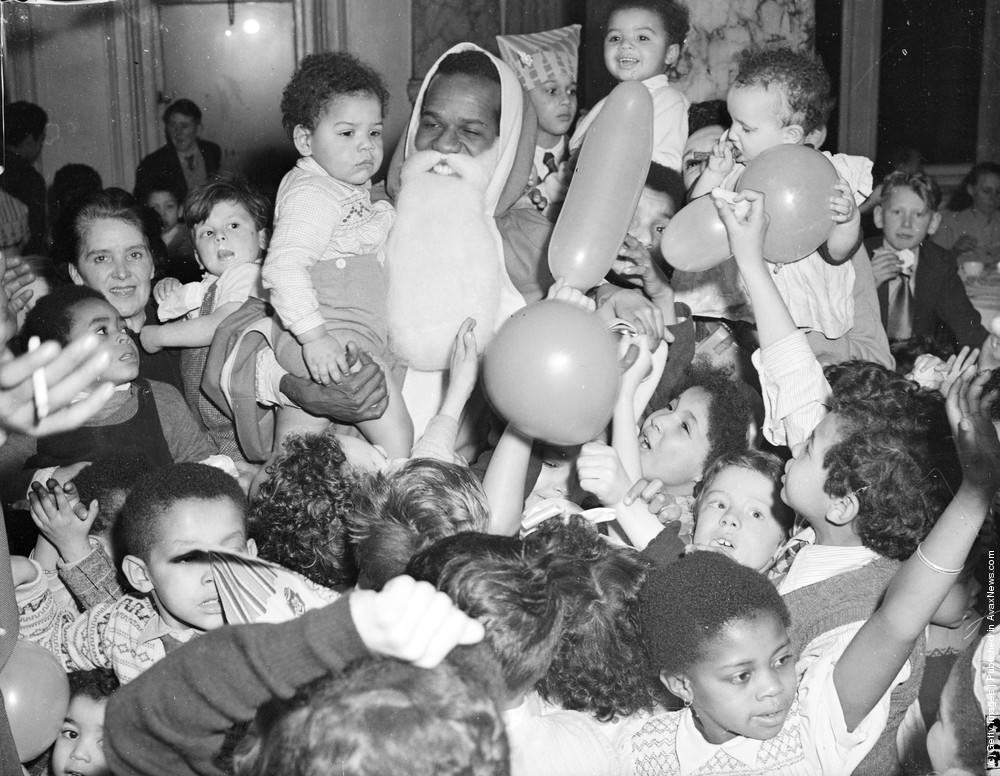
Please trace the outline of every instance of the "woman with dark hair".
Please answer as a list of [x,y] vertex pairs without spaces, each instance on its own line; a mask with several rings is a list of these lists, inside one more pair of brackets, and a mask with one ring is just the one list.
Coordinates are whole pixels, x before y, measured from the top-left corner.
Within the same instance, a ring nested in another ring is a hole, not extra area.
[[155,320],[155,312],[151,306],[152,283],[156,270],[156,259],[162,259],[163,247],[157,222],[128,193],[118,189],[107,189],[81,199],[72,215],[67,218],[57,244],[58,256],[68,263],[69,277],[73,283],[91,288],[101,293],[123,318],[140,350],[140,377],[167,382],[180,390],[182,385],[177,356],[173,351],[164,350],[152,355],[142,350],[138,335],[147,320]]

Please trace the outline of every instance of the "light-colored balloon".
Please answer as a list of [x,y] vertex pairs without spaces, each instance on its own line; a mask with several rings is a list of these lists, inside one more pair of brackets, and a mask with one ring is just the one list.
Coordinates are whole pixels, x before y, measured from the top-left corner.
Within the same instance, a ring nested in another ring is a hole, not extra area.
[[662,235],[660,246],[663,257],[669,264],[677,269],[689,272],[701,272],[719,264],[732,256],[725,228],[709,194],[695,199],[679,211],[667,224]]
[[31,642],[19,640],[0,674],[0,687],[9,724],[21,762],[27,762],[40,756],[56,740],[69,703],[69,686],[66,672],[55,656],[42,647]]
[[798,261],[812,253],[826,241],[834,223],[831,218],[830,199],[835,193],[834,188],[838,175],[832,163],[819,151],[804,145],[782,144],[765,150],[750,162],[737,184],[737,190],[750,189],[765,193],[765,208],[769,221],[764,242],[764,256],[769,262],[784,263]]
[[652,156],[653,105],[648,91],[640,82],[624,81],[614,88],[586,134],[569,188],[549,244],[548,261],[553,277],[564,278],[570,286],[585,292],[598,284],[611,268],[626,234],[643,188]]
[[618,391],[619,373],[616,340],[597,314],[560,300],[545,300],[523,308],[505,322],[486,349],[483,365],[483,380],[487,396],[499,414],[526,436],[558,445],[575,445],[594,439],[609,423]]

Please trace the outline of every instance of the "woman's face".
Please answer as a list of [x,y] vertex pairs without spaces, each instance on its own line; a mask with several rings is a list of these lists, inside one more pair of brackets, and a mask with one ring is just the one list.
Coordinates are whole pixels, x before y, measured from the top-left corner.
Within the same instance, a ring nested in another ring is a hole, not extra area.
[[87,286],[102,293],[123,318],[128,319],[143,310],[149,300],[154,269],[152,257],[144,233],[135,225],[117,218],[98,218],[86,226],[78,253],[76,266],[70,265],[70,275],[75,284]]
[[1000,176],[993,173],[986,172],[980,174],[975,183],[967,186],[967,190],[973,201],[973,208],[979,212],[988,215],[995,211],[1000,205]]

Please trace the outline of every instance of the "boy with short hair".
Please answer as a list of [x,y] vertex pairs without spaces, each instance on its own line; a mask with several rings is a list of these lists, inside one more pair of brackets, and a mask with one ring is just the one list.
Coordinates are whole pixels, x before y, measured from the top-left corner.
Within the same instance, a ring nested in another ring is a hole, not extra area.
[[184,204],[184,219],[192,234],[198,261],[206,273],[200,282],[184,284],[173,278],[162,279],[154,288],[159,318],[170,322],[159,325],[147,324],[139,334],[144,348],[150,354],[169,347],[181,347],[181,370],[185,397],[223,453],[242,461],[242,452],[236,442],[233,424],[201,393],[201,384],[210,345],[219,325],[250,297],[266,298],[261,279],[263,253],[267,245],[270,207],[266,199],[248,184],[237,178],[221,177],[191,192]]
[[12,560],[20,618],[21,637],[39,643],[57,656],[68,671],[111,667],[122,683],[130,681],[180,643],[223,624],[222,608],[209,563],[198,556],[205,550],[219,548],[256,555],[255,542],[246,538],[245,517],[246,499],[237,481],[215,467],[187,463],[172,465],[144,477],[135,486],[124,505],[115,528],[115,543],[123,574],[136,592],[113,601],[102,603],[75,617],[57,608],[38,565],[21,557]]
[[941,200],[940,190],[934,179],[921,172],[894,171],[882,183],[881,202],[874,209],[874,222],[883,234],[865,242],[872,254],[872,264],[883,323],[891,342],[917,336],[934,336],[941,327],[947,328],[949,338],[960,346],[981,347],[988,334],[982,325],[980,315],[969,300],[953,259],[948,252],[926,238],[937,231],[941,217],[937,211]]
[[[609,11],[605,27],[604,58],[608,72],[618,81],[640,81],[650,93],[653,106],[653,146],[652,161],[680,172],[683,147],[688,135],[688,99],[672,85],[666,72],[677,65],[689,26],[689,14],[684,6],[673,0],[617,0]],[[570,154],[575,154],[582,145],[586,134],[604,105],[603,99],[580,121],[570,141]]]

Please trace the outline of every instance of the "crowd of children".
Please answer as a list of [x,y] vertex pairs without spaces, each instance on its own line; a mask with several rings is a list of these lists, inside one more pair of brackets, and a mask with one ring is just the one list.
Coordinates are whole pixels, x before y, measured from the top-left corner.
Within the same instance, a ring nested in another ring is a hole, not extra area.
[[[22,765],[31,774],[489,774],[523,776],[706,774],[979,774],[987,764],[996,652],[994,577],[1000,473],[1000,328],[987,329],[965,292],[959,267],[1000,259],[1000,167],[977,163],[943,214],[939,185],[916,164],[872,181],[870,160],[823,152],[837,172],[822,219],[828,238],[798,262],[768,261],[766,195],[740,186],[741,172],[769,150],[788,144],[822,147],[831,108],[830,79],[816,56],[782,47],[745,53],[725,99],[691,106],[671,80],[689,29],[687,9],[673,0],[615,0],[605,21],[604,63],[616,81],[641,81],[653,100],[652,162],[627,233],[600,286],[581,290],[548,275],[542,257],[600,102],[577,122],[577,27],[497,38],[501,60],[468,43],[454,47],[428,73],[384,191],[371,185],[382,167],[386,88],[378,72],[346,52],[307,55],[280,96],[281,117],[299,158],[271,201],[243,180],[226,174],[180,186],[145,163],[134,194],[100,187],[80,164],[62,174],[50,246],[61,274],[6,254],[0,294],[0,430],[10,577],[0,573],[0,667],[17,638],[44,646],[68,673],[69,701],[48,752]],[[509,312],[542,296],[598,316],[620,339],[617,394],[606,431],[575,446],[530,437],[517,417],[501,417],[488,406],[479,376],[483,350]],[[731,258],[704,273],[676,271],[660,253],[666,225],[689,202],[704,195],[725,228]],[[19,737],[0,718],[0,774],[11,774]],[[862,239],[865,214],[879,233]]]

